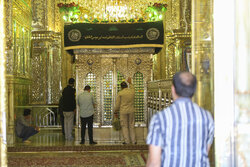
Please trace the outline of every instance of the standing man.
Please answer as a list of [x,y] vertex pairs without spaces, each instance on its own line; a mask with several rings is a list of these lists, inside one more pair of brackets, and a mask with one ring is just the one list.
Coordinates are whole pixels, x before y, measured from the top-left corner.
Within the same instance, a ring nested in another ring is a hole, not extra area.
[[84,90],[85,91],[78,95],[78,104],[80,108],[81,129],[81,140],[80,144],[85,144],[85,136],[86,124],[88,125],[88,129],[89,143],[92,144],[96,144],[98,143],[93,140],[93,124],[94,112],[95,104],[93,95],[90,93],[91,89],[91,88],[88,84],[84,89]]
[[149,155],[147,163],[147,167],[186,167],[210,167],[208,156],[209,149],[213,141],[214,131],[214,122],[210,113],[191,101],[191,98],[195,92],[196,86],[196,77],[188,72],[179,72],[173,76],[172,95],[174,102],[171,106],[156,114],[152,117],[147,138],[147,143],[149,146]]
[[118,93],[116,100],[115,109],[115,117],[118,117],[118,111],[120,111],[120,121],[122,129],[123,136],[124,140],[123,144],[127,144],[129,143],[136,144],[135,129],[134,125],[135,123],[135,110],[134,106],[135,92],[134,88],[131,82],[131,78],[129,77],[127,81],[129,84],[130,88],[128,88],[128,86],[126,82],[122,82],[121,85],[122,90]]
[[70,78],[68,82],[68,83],[67,87],[65,87],[62,93],[62,106],[64,118],[64,123],[65,135],[65,139],[69,141],[72,141],[73,139],[72,133],[74,121],[74,118],[76,106],[75,93],[76,91],[74,87],[75,80],[72,78]]

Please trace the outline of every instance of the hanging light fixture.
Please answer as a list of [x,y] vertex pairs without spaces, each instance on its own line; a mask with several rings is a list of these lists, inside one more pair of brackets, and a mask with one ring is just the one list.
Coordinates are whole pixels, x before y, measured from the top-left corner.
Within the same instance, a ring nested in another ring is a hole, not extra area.
[[145,3],[145,0],[101,0],[103,1],[97,0],[79,0],[75,2],[71,0],[66,1],[59,3],[58,6],[65,22],[71,22],[75,23],[79,22],[100,23],[105,23],[128,22],[132,23],[135,22],[149,22],[162,20],[162,14],[166,11],[167,5],[164,0],[147,0]]

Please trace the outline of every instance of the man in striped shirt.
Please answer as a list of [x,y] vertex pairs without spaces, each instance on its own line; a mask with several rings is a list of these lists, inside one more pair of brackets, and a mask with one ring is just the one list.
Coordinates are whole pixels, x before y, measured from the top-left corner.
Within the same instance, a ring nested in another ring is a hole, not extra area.
[[156,114],[152,117],[147,138],[147,143],[149,146],[149,155],[147,163],[147,167],[195,167],[209,167],[208,152],[213,141],[214,131],[214,122],[210,113],[191,101],[191,98],[195,92],[196,86],[196,77],[188,72],[179,72],[173,76],[172,95],[174,102],[171,106]]

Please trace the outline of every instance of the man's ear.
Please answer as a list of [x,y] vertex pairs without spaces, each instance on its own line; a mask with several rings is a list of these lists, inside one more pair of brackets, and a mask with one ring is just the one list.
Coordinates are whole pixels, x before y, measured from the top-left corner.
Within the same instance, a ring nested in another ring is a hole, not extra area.
[[171,86],[171,91],[173,99],[174,100],[176,100],[178,98],[178,94],[177,96],[176,91],[174,85]]
[[172,95],[174,93],[176,93],[175,90],[175,88],[173,84],[171,87],[171,91]]

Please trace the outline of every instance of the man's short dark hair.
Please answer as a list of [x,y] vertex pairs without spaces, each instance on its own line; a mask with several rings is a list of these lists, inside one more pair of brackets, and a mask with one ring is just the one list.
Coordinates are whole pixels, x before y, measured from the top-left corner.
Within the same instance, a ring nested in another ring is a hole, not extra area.
[[195,76],[192,74],[188,72],[177,72],[173,77],[173,84],[175,88],[175,91],[178,96],[185,97],[189,97],[189,98],[193,96],[195,92],[196,88],[197,81]]
[[87,84],[84,88],[84,90],[90,90],[92,88],[88,85]]
[[74,78],[70,78],[68,81],[68,84],[74,84],[75,80]]
[[128,86],[126,82],[124,80],[121,84],[121,88],[127,88]]
[[27,116],[30,115],[31,111],[30,109],[24,109],[23,116]]

